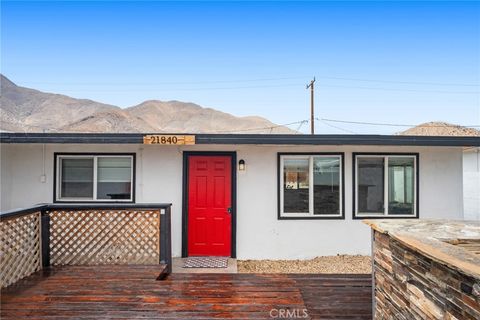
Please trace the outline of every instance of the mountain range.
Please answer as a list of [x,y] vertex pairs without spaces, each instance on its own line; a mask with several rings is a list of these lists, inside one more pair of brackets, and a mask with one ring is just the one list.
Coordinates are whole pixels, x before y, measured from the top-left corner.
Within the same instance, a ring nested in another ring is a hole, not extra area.
[[279,126],[262,117],[255,116],[239,117],[210,108],[206,108],[193,103],[174,101],[149,100],[128,108],[123,108],[86,99],[78,99],[63,95],[43,92],[34,89],[18,86],[3,75],[0,75],[1,88],[0,103],[0,127],[1,131],[18,132],[105,132],[119,133],[121,132],[198,133],[296,133],[285,126]]
[[[153,133],[273,133],[293,134],[298,132],[284,126],[279,126],[262,117],[255,116],[239,117],[210,108],[206,108],[193,103],[174,101],[149,100],[128,108],[123,108],[86,99],[78,99],[63,95],[43,92],[34,89],[18,86],[0,73],[0,130],[11,132],[91,132],[130,133],[134,132]],[[428,122],[396,134],[405,135],[469,136],[480,136],[480,131],[444,122]]]

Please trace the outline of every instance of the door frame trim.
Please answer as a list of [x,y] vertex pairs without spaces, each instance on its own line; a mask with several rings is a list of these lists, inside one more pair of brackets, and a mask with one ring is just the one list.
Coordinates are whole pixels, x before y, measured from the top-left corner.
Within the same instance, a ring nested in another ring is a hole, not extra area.
[[231,202],[232,207],[231,220],[231,258],[236,258],[237,255],[236,250],[236,241],[237,195],[237,155],[236,151],[183,151],[183,168],[182,191],[182,257],[188,257],[188,186],[189,174],[188,165],[190,156],[231,156]]

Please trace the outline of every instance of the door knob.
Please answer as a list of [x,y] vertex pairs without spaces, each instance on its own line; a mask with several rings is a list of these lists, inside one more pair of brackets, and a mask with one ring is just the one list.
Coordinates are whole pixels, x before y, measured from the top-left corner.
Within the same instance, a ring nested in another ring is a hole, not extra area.
[[227,211],[230,215],[232,213],[232,209],[233,208],[229,207],[228,206]]

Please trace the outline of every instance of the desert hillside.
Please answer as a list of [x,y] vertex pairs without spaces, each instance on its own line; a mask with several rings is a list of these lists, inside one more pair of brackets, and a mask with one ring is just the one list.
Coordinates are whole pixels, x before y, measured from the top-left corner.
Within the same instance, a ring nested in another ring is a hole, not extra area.
[[122,108],[85,99],[78,99],[58,94],[47,93],[32,89],[18,86],[4,76],[0,75],[1,86],[0,107],[0,127],[1,131],[22,132],[81,132],[161,132],[186,133],[296,133],[287,127],[279,127],[264,118],[254,116],[244,117],[239,117],[210,108],[205,108],[196,104],[177,101],[166,101],[152,100],[127,108]]
[[480,131],[475,129],[452,124],[444,122],[427,122],[429,123],[424,123],[412,128],[406,130],[399,133],[401,135],[409,135],[432,136],[480,136]]

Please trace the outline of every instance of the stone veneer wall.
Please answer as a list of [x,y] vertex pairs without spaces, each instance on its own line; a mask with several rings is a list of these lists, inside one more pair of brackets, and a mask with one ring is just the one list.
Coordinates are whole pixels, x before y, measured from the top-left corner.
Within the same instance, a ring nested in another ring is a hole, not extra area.
[[385,234],[374,230],[374,249],[375,307],[375,319],[480,319],[480,280],[461,273],[429,258],[405,246],[401,243]]

